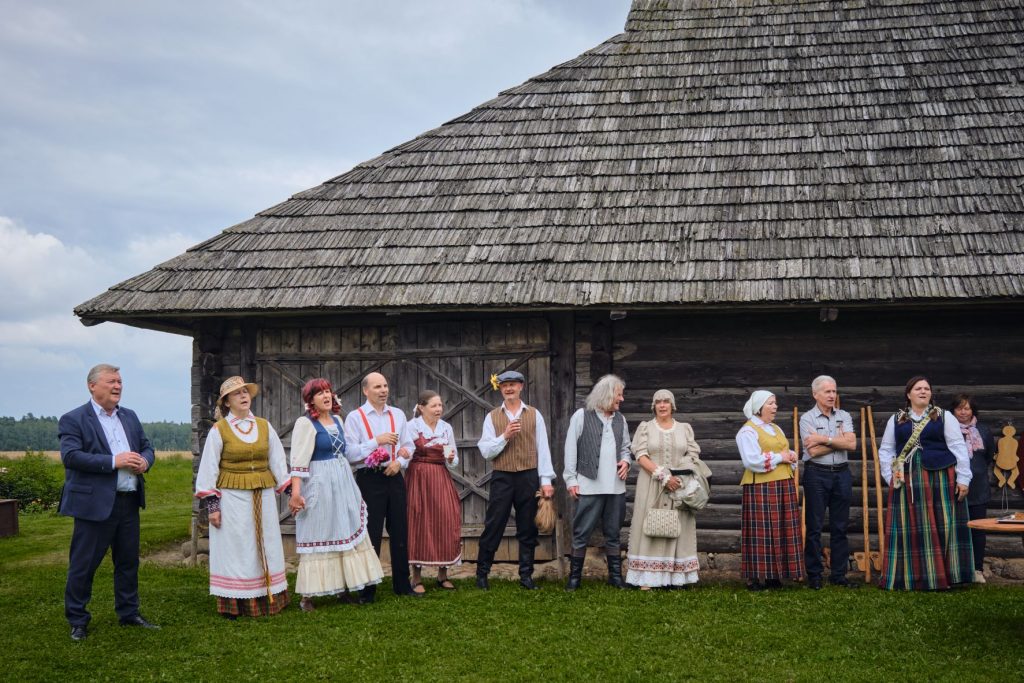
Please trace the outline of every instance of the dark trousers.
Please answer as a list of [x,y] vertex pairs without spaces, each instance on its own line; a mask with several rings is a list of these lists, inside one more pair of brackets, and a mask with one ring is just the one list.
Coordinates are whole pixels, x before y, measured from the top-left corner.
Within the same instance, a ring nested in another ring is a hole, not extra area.
[[521,552],[528,550],[532,554],[538,543],[538,531],[535,521],[538,503],[536,493],[539,488],[539,477],[536,469],[513,472],[492,471],[489,501],[486,508],[484,529],[479,541],[480,554],[489,562],[500,544],[510,513],[514,506],[516,525],[516,536]]
[[65,614],[70,626],[86,626],[92,618],[86,607],[91,598],[94,576],[109,547],[112,556],[115,611],[119,618],[123,619],[137,615],[139,607],[138,582],[140,527],[138,494],[117,494],[110,517],[102,521],[93,521],[75,518],[69,554],[69,563],[65,593]]
[[[363,468],[356,471],[356,480],[367,507],[368,517],[368,534],[375,550],[380,557],[384,526],[386,522],[389,538],[390,555],[394,593],[401,595],[412,591],[409,574],[407,539],[407,511],[405,482],[402,473],[389,477],[380,472]],[[369,593],[375,593],[375,585],[365,589]]]
[[804,467],[802,482],[806,504],[806,526],[805,559],[808,578],[820,578],[823,572],[821,532],[824,525],[826,511],[828,511],[831,560],[831,580],[840,581],[845,579],[849,561],[849,546],[847,536],[850,504],[852,497],[852,477],[848,466],[839,471],[829,471],[809,464]]
[[620,552],[620,531],[625,519],[625,494],[599,494],[595,495],[581,495],[578,500],[573,520],[573,535],[572,548],[574,556],[585,556],[588,540],[597,523],[601,521],[605,542],[606,555],[617,557]]
[[[975,570],[982,571],[985,554],[986,538],[986,533],[979,530],[971,529],[974,558],[974,566]],[[982,503],[977,505],[968,505],[969,520],[984,519],[987,515],[987,503]]]

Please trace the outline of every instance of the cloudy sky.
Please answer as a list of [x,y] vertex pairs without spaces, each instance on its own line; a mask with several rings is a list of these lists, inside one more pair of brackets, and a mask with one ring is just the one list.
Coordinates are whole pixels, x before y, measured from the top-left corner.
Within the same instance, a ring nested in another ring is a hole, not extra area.
[[124,404],[135,408],[144,420],[188,421],[191,339],[107,323],[87,329],[71,314],[74,306],[276,203],[465,112],[480,103],[622,31],[630,0],[298,0],[286,4],[269,0],[180,0],[176,2],[0,0],[0,341],[0,416],[59,415],[86,400],[85,373],[96,362],[120,364],[126,384]]

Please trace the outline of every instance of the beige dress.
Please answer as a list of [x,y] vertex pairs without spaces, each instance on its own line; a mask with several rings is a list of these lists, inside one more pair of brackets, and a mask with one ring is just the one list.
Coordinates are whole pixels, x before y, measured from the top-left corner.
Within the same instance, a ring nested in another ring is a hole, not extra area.
[[[693,513],[685,507],[679,511],[682,531],[678,538],[672,539],[647,537],[642,533],[646,513],[655,503],[662,486],[641,467],[638,475],[629,540],[626,582],[633,585],[655,587],[684,585],[697,582],[699,565],[697,556],[696,525]],[[712,471],[699,459],[700,449],[694,438],[692,427],[687,423],[674,422],[672,429],[662,429],[654,419],[640,424],[634,436],[632,446],[635,457],[648,456],[657,465],[673,469],[695,469],[710,477]],[[666,490],[662,500],[669,494]]]

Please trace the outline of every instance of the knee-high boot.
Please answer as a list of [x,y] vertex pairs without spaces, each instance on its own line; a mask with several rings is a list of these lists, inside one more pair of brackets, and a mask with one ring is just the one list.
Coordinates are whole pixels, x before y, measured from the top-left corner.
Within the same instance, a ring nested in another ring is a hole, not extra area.
[[493,561],[494,551],[489,551],[479,548],[478,550],[476,574],[476,586],[483,590],[489,590],[488,575]]
[[535,548],[525,548],[520,545],[519,552],[519,572],[520,578],[519,582],[521,587],[528,590],[536,590],[540,588],[534,582],[532,577],[533,571]]
[[617,588],[622,589],[627,588],[621,576],[621,564],[622,562],[621,555],[617,554],[607,556],[608,574],[608,578],[607,583]]
[[585,555],[578,556],[575,554],[570,557],[570,571],[569,578],[564,589],[570,592],[574,591],[580,587],[582,578],[582,574],[585,560]]

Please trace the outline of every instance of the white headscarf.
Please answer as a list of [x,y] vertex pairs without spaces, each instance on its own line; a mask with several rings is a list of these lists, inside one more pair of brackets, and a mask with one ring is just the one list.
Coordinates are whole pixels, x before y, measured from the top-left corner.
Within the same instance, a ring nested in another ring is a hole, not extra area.
[[664,389],[656,391],[652,398],[651,409],[653,414],[655,407],[655,403],[659,400],[668,400],[674,412],[676,409],[676,402],[673,393]]
[[748,419],[752,419],[762,407],[768,399],[775,395],[767,390],[755,390],[744,406],[743,411],[745,415]]

